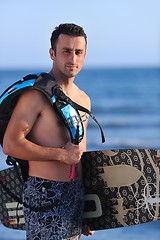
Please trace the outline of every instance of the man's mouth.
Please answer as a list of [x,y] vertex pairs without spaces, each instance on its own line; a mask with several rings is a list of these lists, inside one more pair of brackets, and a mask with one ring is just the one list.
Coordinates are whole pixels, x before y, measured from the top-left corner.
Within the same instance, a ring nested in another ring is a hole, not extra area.
[[66,67],[70,69],[71,70],[73,70],[77,68],[77,65],[70,64],[66,64]]

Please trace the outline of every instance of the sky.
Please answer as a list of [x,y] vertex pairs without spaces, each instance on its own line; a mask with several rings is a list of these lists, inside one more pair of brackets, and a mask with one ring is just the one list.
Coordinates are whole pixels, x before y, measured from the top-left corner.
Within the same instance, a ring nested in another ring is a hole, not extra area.
[[0,69],[13,68],[17,69],[24,68],[33,68],[50,67],[52,63],[49,56],[48,50],[50,46],[50,39],[51,33],[55,27],[61,23],[72,22],[82,26],[87,34],[88,38],[87,57],[86,55],[85,66],[108,67],[160,66],[160,0],[81,0],[77,1],[73,0],[61,0],[57,1],[51,0],[0,0]]

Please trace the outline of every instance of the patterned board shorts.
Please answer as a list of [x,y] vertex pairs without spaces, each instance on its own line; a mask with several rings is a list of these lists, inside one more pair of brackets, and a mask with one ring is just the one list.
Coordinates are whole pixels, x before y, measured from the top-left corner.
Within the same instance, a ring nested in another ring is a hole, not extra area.
[[24,186],[23,196],[24,206],[24,212],[26,227],[27,240],[61,240],[65,239],[70,240],[76,240],[80,239],[81,232],[82,226],[82,219],[84,203],[84,191],[82,181],[60,182],[30,176],[26,182]]

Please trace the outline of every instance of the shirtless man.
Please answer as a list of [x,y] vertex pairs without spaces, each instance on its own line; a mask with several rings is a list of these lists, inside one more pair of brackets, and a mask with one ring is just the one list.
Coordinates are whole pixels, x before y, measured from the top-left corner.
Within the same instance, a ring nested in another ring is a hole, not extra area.
[[[61,119],[54,110],[45,96],[40,92],[36,90],[28,90],[20,96],[6,130],[3,143],[3,150],[5,154],[24,160],[28,160],[29,166],[29,177],[25,183],[23,197],[24,202],[32,208],[24,208],[25,219],[26,221],[27,239],[32,240],[39,239],[44,240],[48,240],[52,239],[56,240],[67,239],[79,239],[82,228],[82,217],[84,198],[84,193],[81,179],[82,175],[81,164],[80,160],[83,152],[86,151],[86,136],[87,120],[83,122],[84,128],[84,136],[79,145],[72,144],[69,133]],[[74,84],[75,77],[79,72],[83,65],[86,53],[87,38],[82,27],[72,24],[60,24],[53,32],[51,38],[51,47],[49,51],[51,59],[53,60],[53,65],[50,73],[62,88],[65,94],[75,102],[90,110],[90,98]],[[69,178],[72,164],[76,166],[74,180]],[[81,232],[85,235],[92,235],[94,232],[86,228]],[[43,208],[48,203],[53,207],[49,210],[43,210]],[[42,208],[39,212],[31,210],[35,207],[40,207]]]

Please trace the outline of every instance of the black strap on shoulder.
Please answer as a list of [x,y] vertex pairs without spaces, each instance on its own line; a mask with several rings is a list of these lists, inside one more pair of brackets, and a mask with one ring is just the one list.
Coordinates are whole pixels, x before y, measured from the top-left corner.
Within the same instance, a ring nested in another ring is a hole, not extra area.
[[70,99],[68,100],[72,102],[72,106],[74,107],[80,111],[87,112],[85,113],[89,114],[92,119],[96,122],[99,127],[101,132],[102,142],[103,144],[105,142],[105,138],[102,128],[99,123],[95,117],[89,110],[78,104],[74,102]]
[[103,144],[105,141],[105,137],[102,129],[99,123],[93,114],[86,108],[78,104],[73,101],[68,97],[66,96],[60,87],[55,89],[55,94],[58,98],[59,99],[68,103],[76,109],[80,111],[84,112],[90,115],[91,118],[96,122],[99,127],[101,132],[102,142]]

